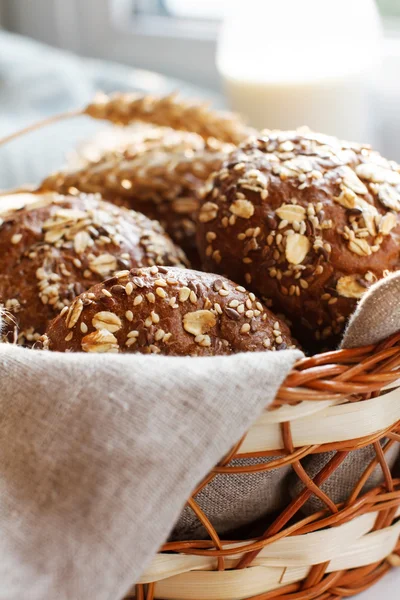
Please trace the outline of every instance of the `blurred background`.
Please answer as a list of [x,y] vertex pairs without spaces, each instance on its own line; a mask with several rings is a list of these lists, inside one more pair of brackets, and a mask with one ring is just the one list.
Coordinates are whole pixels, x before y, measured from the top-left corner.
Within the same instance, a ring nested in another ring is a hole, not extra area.
[[[256,127],[289,128],[306,124],[317,130],[373,144],[390,158],[400,160],[400,118],[398,109],[400,98],[400,0],[198,0],[0,0],[0,136],[43,116],[86,104],[97,90],[135,90],[160,94],[179,89],[186,95],[209,99],[216,107],[229,107],[239,111]],[[60,165],[67,150],[94,130],[99,125],[80,120],[13,143],[0,151],[0,188],[37,180]]]

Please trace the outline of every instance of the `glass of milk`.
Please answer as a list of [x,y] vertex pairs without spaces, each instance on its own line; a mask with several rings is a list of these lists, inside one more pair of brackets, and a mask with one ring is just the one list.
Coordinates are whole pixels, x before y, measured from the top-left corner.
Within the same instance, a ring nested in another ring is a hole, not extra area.
[[374,116],[371,112],[370,84],[377,71],[381,54],[382,32],[379,14],[374,0],[255,0],[233,1],[221,30],[217,54],[217,64],[223,79],[228,102],[234,110],[247,117],[249,124],[257,128],[291,129],[306,125],[317,131],[356,141],[374,143]]

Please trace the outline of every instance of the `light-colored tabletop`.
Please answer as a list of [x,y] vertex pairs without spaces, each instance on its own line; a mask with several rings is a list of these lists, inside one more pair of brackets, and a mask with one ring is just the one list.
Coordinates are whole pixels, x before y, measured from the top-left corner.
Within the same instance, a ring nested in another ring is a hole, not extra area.
[[392,569],[384,578],[367,591],[355,597],[354,600],[398,600],[400,597],[400,569]]

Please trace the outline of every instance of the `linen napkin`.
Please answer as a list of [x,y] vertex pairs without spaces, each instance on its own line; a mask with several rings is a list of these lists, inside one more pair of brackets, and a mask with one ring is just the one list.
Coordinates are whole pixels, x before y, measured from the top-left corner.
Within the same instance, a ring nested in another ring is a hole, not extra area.
[[293,350],[207,358],[180,358],[159,356],[62,354],[25,349],[0,343],[0,600],[119,600],[128,592],[169,534],[193,488],[228,451],[272,400],[286,375],[302,354]]

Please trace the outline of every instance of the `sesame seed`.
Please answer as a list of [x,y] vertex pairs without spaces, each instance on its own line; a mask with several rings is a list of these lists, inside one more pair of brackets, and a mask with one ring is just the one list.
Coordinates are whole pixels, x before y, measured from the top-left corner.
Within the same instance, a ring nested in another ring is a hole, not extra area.
[[153,292],[149,292],[146,296],[147,300],[151,303],[155,303],[155,296]]
[[187,301],[190,295],[191,291],[188,287],[182,287],[179,292],[179,300],[180,302],[184,302]]
[[194,291],[192,290],[191,289],[189,296],[189,300],[192,304],[196,304],[197,302],[197,297]]
[[129,310],[128,310],[125,312],[125,316],[128,321],[132,322],[133,320],[133,312]]
[[127,336],[128,339],[135,338],[139,336],[139,331],[135,330],[133,330],[129,332]]
[[243,324],[240,330],[241,333],[248,333],[250,330],[250,324],[246,323],[244,324]]
[[132,282],[128,282],[125,287],[126,294],[128,295],[128,296],[132,294],[134,287],[133,283]]
[[219,303],[214,303],[214,307],[217,313],[221,315],[222,314],[223,314],[222,308],[221,307]]
[[158,273],[158,271],[159,271],[157,266],[155,265],[153,266],[152,266],[149,270],[152,275],[154,275]]
[[156,293],[159,297],[164,298],[168,295],[167,294],[163,288],[159,287],[157,288],[156,289]]
[[158,329],[155,334],[155,340],[158,341],[162,340],[164,338],[165,332],[163,329]]
[[136,296],[134,300],[133,305],[136,306],[142,303],[143,299],[143,296],[141,295],[137,295],[139,296]]
[[228,291],[224,289],[220,289],[218,293],[219,293],[220,296],[227,296],[229,295],[229,291]]
[[207,231],[206,238],[207,242],[210,243],[216,239],[217,237],[216,233],[209,231],[208,233]]
[[155,286],[166,287],[168,286],[167,282],[163,279],[158,279],[154,281]]
[[151,316],[153,323],[157,324],[158,322],[159,324],[160,319],[159,315],[153,311],[151,312]]
[[81,322],[80,327],[81,332],[85,334],[88,332],[88,328],[86,324],[83,322]]
[[11,238],[11,243],[15,245],[19,243],[23,237],[22,234],[14,234]]
[[239,292],[245,293],[246,291],[246,289],[242,286],[237,286],[235,289]]
[[283,341],[282,337],[280,336],[278,336],[275,341],[276,341],[277,344],[281,344]]
[[112,297],[112,295],[107,289],[103,288],[102,291],[103,294],[108,297]]
[[304,289],[307,289],[309,286],[308,282],[305,280],[301,278],[300,278],[299,282],[301,287]]

